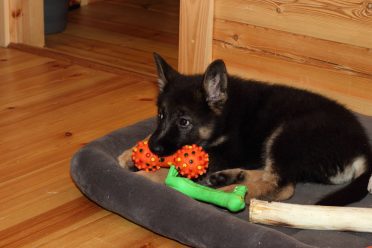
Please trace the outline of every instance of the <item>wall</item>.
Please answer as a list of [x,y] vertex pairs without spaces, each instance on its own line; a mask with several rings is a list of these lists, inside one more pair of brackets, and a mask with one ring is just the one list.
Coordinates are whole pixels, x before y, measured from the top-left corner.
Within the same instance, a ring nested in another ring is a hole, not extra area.
[[9,4],[9,0],[0,0],[0,47],[2,46],[4,47],[8,45],[9,43],[9,18],[8,14]]
[[230,72],[241,76],[285,84],[308,89],[327,95],[345,104],[358,112],[372,115],[372,1],[339,0],[341,1],[323,0],[273,1],[235,0],[229,1],[215,0],[213,42],[213,58],[223,58],[226,62]]
[[212,59],[212,43],[214,11],[214,0],[180,0],[179,35],[178,70],[183,73],[189,74],[202,73],[211,61]]
[[43,0],[0,0],[0,46],[6,46],[9,42],[26,44],[28,45],[41,47],[44,46],[44,19]]

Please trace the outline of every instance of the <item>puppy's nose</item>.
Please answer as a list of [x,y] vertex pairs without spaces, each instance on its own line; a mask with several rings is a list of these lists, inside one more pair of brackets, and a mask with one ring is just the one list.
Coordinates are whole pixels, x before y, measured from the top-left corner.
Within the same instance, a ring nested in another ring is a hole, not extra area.
[[162,155],[164,151],[164,147],[160,145],[156,145],[151,147],[150,146],[150,150],[154,153],[158,155]]

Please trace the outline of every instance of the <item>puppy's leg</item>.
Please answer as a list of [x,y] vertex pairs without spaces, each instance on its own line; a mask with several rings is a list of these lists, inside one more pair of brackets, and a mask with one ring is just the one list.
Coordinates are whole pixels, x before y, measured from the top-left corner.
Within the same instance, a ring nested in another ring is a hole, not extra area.
[[152,181],[152,182],[159,183],[165,183],[165,180],[167,176],[169,170],[165,168],[160,168],[159,170],[151,172],[141,171],[136,172],[137,175],[140,175]]
[[[141,170],[136,172],[136,174],[145,177],[153,182],[164,183],[166,177],[169,169],[161,168],[158,170],[153,172],[149,172],[143,171]],[[123,168],[130,169],[128,170],[135,171],[136,169],[136,167],[135,167],[131,157],[132,153],[132,149],[129,149],[125,151],[118,157],[119,165]]]
[[120,155],[119,155],[118,159],[119,165],[123,168],[130,169],[128,170],[133,170],[134,166],[134,164],[132,158],[132,149],[134,148],[129,148],[131,149],[126,150]]
[[249,170],[233,169],[220,171],[212,174],[209,178],[209,182],[211,185],[219,187],[219,189],[226,191],[232,191],[238,184],[248,186],[248,193],[246,197],[246,201],[248,204],[251,198],[256,198],[266,200],[271,200],[280,201],[288,199],[293,195],[294,191],[294,184],[279,185],[279,176],[271,170],[267,168],[263,170]]
[[207,179],[207,184],[210,185],[217,187],[221,187],[233,184],[239,184],[244,182],[247,181],[247,177],[251,178],[249,180],[253,182],[262,177],[263,171],[264,170],[244,170],[237,168],[233,168],[235,169],[229,169],[216,172],[210,175]]
[[[126,150],[120,155],[119,155],[117,159],[118,159],[119,165],[123,168],[129,169],[130,170],[135,171],[135,167],[134,164],[132,160],[132,155],[133,147],[131,148]],[[149,135],[143,140],[147,140],[149,139],[151,135]]]
[[[160,183],[164,183],[166,177],[169,169],[161,168],[158,170],[153,172],[139,171],[136,172],[137,175],[140,175],[154,182]],[[133,147],[129,149],[125,150],[122,154],[117,157],[119,164],[122,168],[124,168],[128,169],[132,171],[136,171],[136,168],[132,159],[132,153]],[[144,140],[148,140],[149,136]]]

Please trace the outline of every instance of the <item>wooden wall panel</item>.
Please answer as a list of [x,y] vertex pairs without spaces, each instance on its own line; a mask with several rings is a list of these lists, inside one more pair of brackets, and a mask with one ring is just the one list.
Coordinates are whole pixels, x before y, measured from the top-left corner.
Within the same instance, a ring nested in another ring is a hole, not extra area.
[[252,0],[237,0],[231,1],[219,0],[215,0],[215,17],[221,19],[235,21],[294,33],[358,46],[372,48],[372,2],[368,1],[354,0],[340,0],[336,1],[330,0],[305,0],[291,1],[269,0],[258,1]]
[[246,78],[278,83],[306,89],[323,94],[340,102],[353,110],[363,114],[372,115],[372,1],[346,0],[333,1],[329,0],[306,0],[290,1],[268,0],[259,1],[251,0],[233,0],[229,1],[215,0],[215,16],[213,38],[213,59],[219,58],[224,59],[231,74],[237,74]]
[[179,42],[179,59],[178,70],[183,73],[190,74],[203,72],[212,59],[212,44],[213,20],[214,0],[180,0],[180,19]]
[[213,36],[214,40],[219,41],[227,46],[244,49],[246,53],[261,55],[297,63],[311,65],[344,73],[358,76],[372,78],[372,49],[364,48],[327,40],[310,37],[272,29],[264,28],[252,25],[224,20],[216,19],[214,25],[214,32]]
[[43,0],[11,0],[9,3],[9,14],[10,42],[27,44],[28,45],[41,47],[44,46],[44,13]]
[[6,47],[9,43],[9,0],[0,0],[0,47]]
[[283,84],[295,87],[302,88],[317,92],[332,98],[344,104],[353,110],[366,115],[372,115],[372,78],[356,76],[352,74],[346,74],[337,70],[310,65],[288,60],[284,60],[280,57],[268,56],[266,54],[254,52],[243,48],[234,47],[223,42],[214,40],[213,45],[213,52],[214,58],[224,58],[229,73],[248,78]]

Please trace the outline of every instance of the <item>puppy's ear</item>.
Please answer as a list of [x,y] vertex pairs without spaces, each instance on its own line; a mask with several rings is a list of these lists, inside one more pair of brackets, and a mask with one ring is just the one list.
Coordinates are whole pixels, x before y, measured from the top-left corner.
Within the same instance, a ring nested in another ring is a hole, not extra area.
[[174,78],[178,75],[178,72],[171,67],[159,54],[155,53],[153,53],[154,58],[157,70],[158,76],[158,83],[160,92],[162,92],[166,84],[170,82]]
[[204,77],[203,86],[204,90],[206,94],[206,100],[211,109],[217,114],[220,114],[228,97],[227,94],[227,85],[228,81],[226,68],[224,62],[221,60],[216,60],[210,64],[206,70]]

